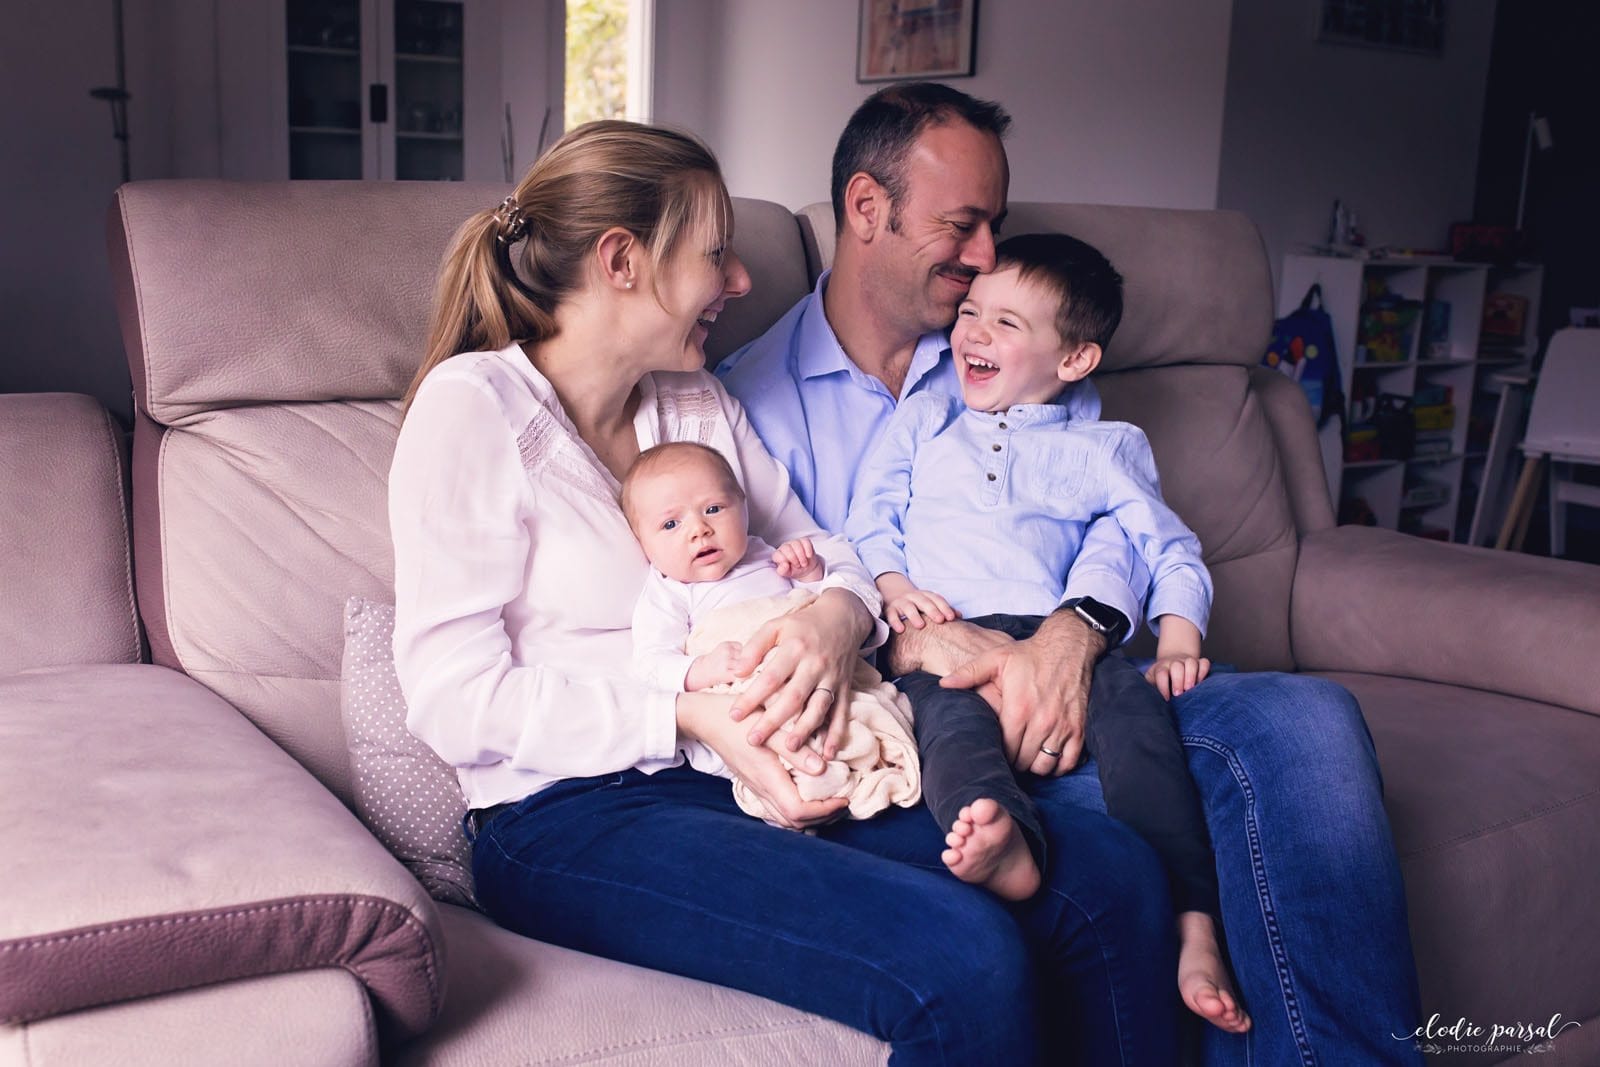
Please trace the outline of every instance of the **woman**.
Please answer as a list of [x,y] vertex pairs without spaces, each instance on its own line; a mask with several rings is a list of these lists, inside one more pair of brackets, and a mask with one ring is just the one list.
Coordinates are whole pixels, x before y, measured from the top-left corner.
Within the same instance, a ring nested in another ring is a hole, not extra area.
[[[477,895],[497,923],[548,942],[751,991],[846,1023],[890,1042],[894,1063],[1019,1064],[1066,1045],[1096,1062],[1173,1062],[1174,1011],[1167,979],[1174,962],[1159,871],[1148,849],[1102,815],[1066,813],[1047,828],[1054,857],[1040,895],[1014,908],[950,877],[939,860],[943,833],[919,807],[865,822],[833,822],[843,800],[804,802],[778,758],[814,734],[837,737],[852,658],[883,635],[873,583],[844,542],[817,529],[734,403],[703,369],[705,333],[727,301],[749,291],[749,275],[730,250],[732,207],[713,156],[688,136],[634,124],[602,121],[573,130],[540,159],[500,208],[473,216],[460,231],[441,275],[428,354],[411,391],[389,482],[397,600],[395,651],[412,729],[455,767],[474,814]],[[748,667],[767,655],[763,673],[742,697],[650,691],[628,678],[629,623],[647,564],[616,503],[619,479],[642,449],[667,440],[695,440],[723,451],[747,491],[751,529],[771,543],[809,535],[828,564],[828,586],[811,607],[772,624],[745,650]],[[799,835],[741,814],[724,779],[694,769],[720,759]]]

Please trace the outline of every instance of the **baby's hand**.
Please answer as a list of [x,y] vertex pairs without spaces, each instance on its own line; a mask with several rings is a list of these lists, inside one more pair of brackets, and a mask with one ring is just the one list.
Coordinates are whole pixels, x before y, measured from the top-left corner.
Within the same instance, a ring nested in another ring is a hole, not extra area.
[[1159,690],[1164,699],[1171,699],[1193,688],[1207,677],[1212,663],[1208,658],[1183,654],[1160,656],[1145,674],[1146,679]]
[[733,683],[738,677],[731,668],[742,651],[740,642],[728,641],[719,644],[709,651],[695,658],[686,675],[684,685],[685,691],[696,692],[720,684]]
[[813,582],[823,578],[824,568],[822,560],[817,557],[811,539],[803,537],[785,542],[774,550],[773,563],[779,575],[797,581]]
[[884,611],[885,618],[895,633],[903,633],[908,622],[914,628],[921,629],[929,623],[937,624],[955,620],[960,616],[942,596],[934,592],[918,589],[913,589],[886,601]]

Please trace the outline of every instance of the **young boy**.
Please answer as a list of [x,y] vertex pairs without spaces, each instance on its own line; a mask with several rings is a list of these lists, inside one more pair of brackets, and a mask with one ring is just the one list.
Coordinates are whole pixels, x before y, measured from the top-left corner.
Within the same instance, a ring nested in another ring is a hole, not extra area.
[[[1217,886],[1204,819],[1167,700],[1200,683],[1211,667],[1200,651],[1212,593],[1197,538],[1161,500],[1153,456],[1142,432],[1131,424],[1071,419],[1062,392],[1094,371],[1122,315],[1121,278],[1098,250],[1069,236],[1040,234],[1009,239],[998,246],[995,270],[974,279],[950,336],[962,398],[922,393],[904,400],[862,469],[845,529],[884,595],[886,619],[897,632],[959,617],[1024,639],[1062,602],[1066,577],[1092,519],[1109,514],[1152,574],[1148,613],[1158,634],[1157,660],[1145,677],[1120,656],[1103,656],[1093,669],[1086,744],[1097,760],[1108,811],[1140,832],[1156,848],[1168,870],[1179,912],[1181,993],[1192,1010],[1224,1030],[1242,1032],[1250,1025],[1233,992],[1216,936]],[[926,801],[939,824],[950,827],[944,861],[956,875],[1011,900],[1035,893],[1045,858],[1037,813],[1010,771],[997,718],[982,698],[967,690],[941,688],[934,676],[917,671],[897,682],[912,699]]]
[[[825,564],[807,537],[788,541],[774,549],[748,531],[745,495],[726,459],[714,448],[678,441],[653,447],[640,455],[622,480],[621,507],[652,566],[637,604],[633,622],[634,670],[645,682],[671,691],[736,690],[746,683],[731,670],[746,640],[768,620],[798,610],[814,600],[825,578]],[[891,805],[912,806],[920,799],[920,779],[907,699],[862,660],[851,679],[848,722],[837,752],[819,775],[795,774],[803,800],[849,797],[848,815],[865,819]],[[734,795],[742,810],[763,819],[769,814],[759,796],[735,778]],[[701,771],[732,777],[713,753],[703,750],[691,753],[690,763]],[[810,746],[826,759],[818,738]]]

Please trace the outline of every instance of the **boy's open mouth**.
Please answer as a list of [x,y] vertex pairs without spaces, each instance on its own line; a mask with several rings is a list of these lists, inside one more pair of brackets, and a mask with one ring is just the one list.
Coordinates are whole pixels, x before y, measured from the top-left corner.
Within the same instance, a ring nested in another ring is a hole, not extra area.
[[977,384],[986,381],[998,374],[1000,368],[994,364],[971,355],[966,355],[964,359],[966,364],[966,375],[969,381]]

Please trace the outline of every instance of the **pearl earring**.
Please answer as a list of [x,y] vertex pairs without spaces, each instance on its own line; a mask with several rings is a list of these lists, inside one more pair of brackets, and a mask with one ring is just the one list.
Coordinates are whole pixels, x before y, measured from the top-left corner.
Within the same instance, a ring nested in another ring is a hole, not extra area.
[[625,288],[630,290],[634,287],[634,283],[631,281],[625,282]]

